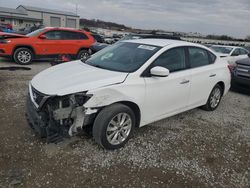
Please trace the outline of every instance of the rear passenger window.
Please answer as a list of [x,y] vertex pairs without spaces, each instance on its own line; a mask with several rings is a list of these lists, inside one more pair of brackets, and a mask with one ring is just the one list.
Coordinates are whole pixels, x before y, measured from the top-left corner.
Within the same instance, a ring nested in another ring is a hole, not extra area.
[[241,55],[245,55],[249,53],[245,50],[243,49],[240,49],[240,53]]
[[189,60],[191,68],[199,67],[207,65],[209,65],[211,62],[212,61],[208,59],[210,59],[208,55],[209,53],[208,54],[207,50],[200,48],[193,47],[189,47],[188,49],[189,53]]
[[171,49],[165,52],[158,57],[154,63],[154,66],[161,66],[166,68],[169,69],[170,72],[172,72],[185,69],[186,68],[185,59],[185,52],[184,48],[173,48],[175,49]]
[[78,32],[64,31],[63,32],[63,39],[66,40],[77,40],[88,39],[88,38],[85,34]]
[[239,50],[238,48],[234,50],[231,56],[236,56],[240,55],[240,48]]

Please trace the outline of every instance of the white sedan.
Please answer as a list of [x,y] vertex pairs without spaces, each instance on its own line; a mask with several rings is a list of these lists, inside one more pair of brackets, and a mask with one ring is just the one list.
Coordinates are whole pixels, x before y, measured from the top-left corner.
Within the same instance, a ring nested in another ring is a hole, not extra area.
[[136,127],[141,127],[151,123],[197,107],[202,107],[206,110],[211,111],[217,109],[222,97],[229,91],[231,78],[227,62],[218,57],[209,49],[201,45],[180,41],[160,39],[140,39],[120,42],[97,53],[84,62],[80,60],[59,65],[50,68],[40,73],[33,78],[29,86],[29,96],[27,102],[27,118],[32,128],[42,137],[46,137],[49,142],[54,142],[66,135],[74,135],[82,128],[87,126],[92,128],[94,139],[98,144],[107,149],[116,149],[124,146],[131,136]]
[[237,60],[243,59],[248,57],[248,55],[249,51],[244,48],[232,46],[214,45],[213,44],[210,48],[216,52],[217,54],[218,55],[228,61],[229,64],[234,65]]

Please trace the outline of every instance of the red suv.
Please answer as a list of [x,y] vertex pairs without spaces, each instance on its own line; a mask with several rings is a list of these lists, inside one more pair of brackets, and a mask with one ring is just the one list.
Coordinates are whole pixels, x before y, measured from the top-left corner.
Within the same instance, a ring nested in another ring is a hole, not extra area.
[[0,56],[5,57],[13,58],[16,63],[24,65],[29,64],[35,59],[44,58],[58,58],[61,54],[70,55],[74,59],[83,59],[88,57],[90,52],[89,50],[95,41],[95,39],[88,32],[81,30],[77,30],[65,28],[43,28],[35,31],[26,35],[8,34],[0,33]]

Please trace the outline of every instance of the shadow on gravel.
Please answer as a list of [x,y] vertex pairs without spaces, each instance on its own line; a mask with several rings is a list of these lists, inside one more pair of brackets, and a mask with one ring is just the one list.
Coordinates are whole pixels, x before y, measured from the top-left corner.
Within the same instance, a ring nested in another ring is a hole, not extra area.
[[29,67],[22,67],[16,66],[12,66],[10,67],[0,67],[0,70],[16,71],[17,70],[24,70],[28,71],[32,69]]

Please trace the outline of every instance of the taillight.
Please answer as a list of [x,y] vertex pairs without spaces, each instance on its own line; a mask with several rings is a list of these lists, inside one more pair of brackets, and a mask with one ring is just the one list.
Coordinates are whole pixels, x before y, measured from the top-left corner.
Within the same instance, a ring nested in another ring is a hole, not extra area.
[[234,64],[229,64],[228,67],[231,73],[234,72],[236,65]]
[[10,40],[0,39],[0,44],[6,44],[12,42]]

